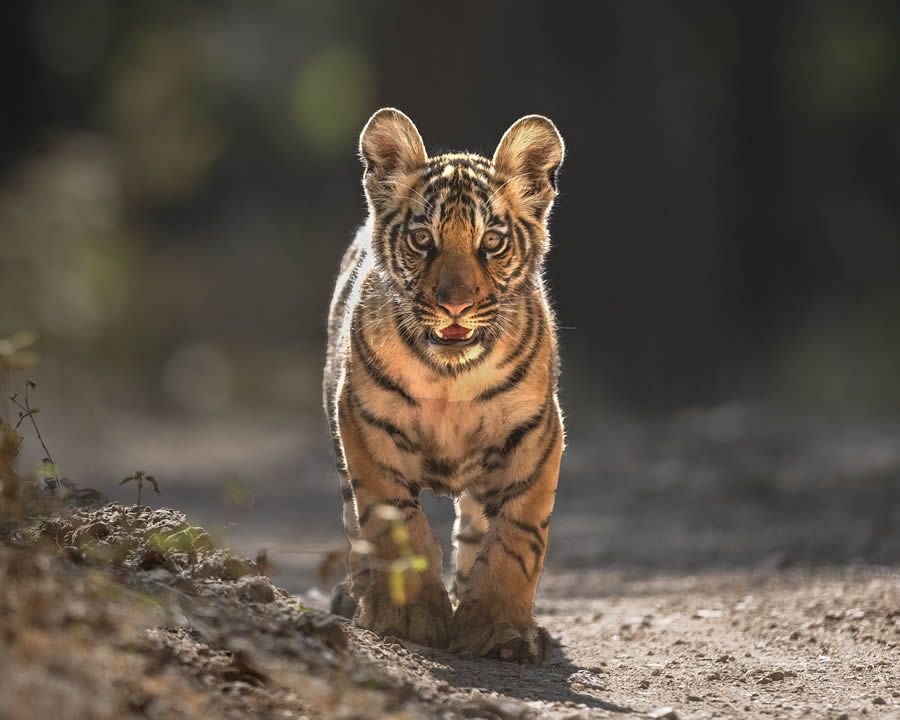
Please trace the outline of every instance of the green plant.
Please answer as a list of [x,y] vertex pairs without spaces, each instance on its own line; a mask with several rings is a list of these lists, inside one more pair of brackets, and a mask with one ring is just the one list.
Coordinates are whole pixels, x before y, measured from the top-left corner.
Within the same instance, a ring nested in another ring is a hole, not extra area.
[[158,494],[160,494],[159,486],[154,476],[146,474],[143,470],[137,470],[134,474],[127,476],[120,482],[120,486],[132,481],[136,481],[138,494],[137,505],[141,505],[141,499],[143,484],[146,482],[151,485],[154,491]]

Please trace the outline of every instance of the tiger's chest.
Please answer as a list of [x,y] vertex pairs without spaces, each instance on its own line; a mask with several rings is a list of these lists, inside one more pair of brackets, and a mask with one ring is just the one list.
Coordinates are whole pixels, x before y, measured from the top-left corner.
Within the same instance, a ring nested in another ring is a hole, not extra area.
[[433,398],[421,400],[412,423],[415,438],[420,451],[416,458],[411,458],[414,475],[418,476],[422,486],[441,494],[457,494],[475,485],[480,485],[484,480],[480,460],[490,443],[490,413],[468,401]]
[[435,381],[411,384],[417,394],[417,407],[407,410],[407,418],[413,439],[419,450],[415,457],[407,458],[409,476],[417,477],[422,486],[441,494],[457,495],[465,490],[482,487],[493,482],[492,475],[484,470],[484,459],[491,448],[502,442],[503,430],[508,421],[503,418],[503,403],[484,404],[477,401],[477,385],[444,378]]

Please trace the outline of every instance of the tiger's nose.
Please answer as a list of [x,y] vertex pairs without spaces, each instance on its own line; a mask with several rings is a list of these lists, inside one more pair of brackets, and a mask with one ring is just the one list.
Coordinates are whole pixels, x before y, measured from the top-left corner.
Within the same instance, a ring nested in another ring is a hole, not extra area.
[[466,301],[461,303],[455,304],[449,301],[443,302],[439,300],[438,304],[449,312],[451,315],[456,316],[462,313],[464,310],[473,305],[473,301]]

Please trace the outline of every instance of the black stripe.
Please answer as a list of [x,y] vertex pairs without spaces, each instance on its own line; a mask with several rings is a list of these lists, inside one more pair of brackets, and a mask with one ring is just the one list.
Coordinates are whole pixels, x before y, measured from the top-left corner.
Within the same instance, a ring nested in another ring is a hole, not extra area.
[[431,457],[426,457],[423,464],[423,468],[426,473],[432,474],[445,477],[448,477],[454,474],[456,468],[454,462],[449,460],[441,460]]
[[400,450],[407,453],[419,453],[420,447],[409,438],[404,431],[386,419],[377,416],[357,403],[356,408],[361,419],[369,425],[381,430],[389,435],[395,446]]
[[389,504],[399,509],[418,508],[419,506],[419,501],[415,499],[399,498],[389,498],[379,501],[383,504]]
[[531,524],[503,515],[499,516],[519,529],[532,535],[536,538],[537,543],[532,543],[532,545],[539,545],[539,551],[544,548],[544,540],[538,528]]
[[351,501],[353,498],[353,490],[351,486],[342,484],[340,488],[341,495],[342,499],[345,503]]
[[434,493],[440,495],[450,495],[451,493],[449,486],[439,479],[432,477],[423,477],[423,484]]
[[377,503],[373,503],[369,505],[359,517],[358,521],[361,528],[369,519],[372,511],[376,504]]
[[523,238],[523,234],[518,224],[514,224],[512,236],[515,240],[515,244],[519,252],[516,258],[519,264],[506,278],[507,285],[510,285],[524,275],[529,266],[529,255],[526,242]]
[[462,543],[469,544],[480,544],[484,537],[485,533],[473,533],[471,534],[459,534],[455,536],[455,540]]
[[554,424],[550,439],[541,457],[532,472],[523,480],[516,483],[506,490],[499,504],[501,508],[505,504],[511,500],[522,495],[532,487],[537,480],[554,446],[559,435],[559,424]]
[[403,272],[399,265],[397,241],[403,221],[400,221],[393,224],[384,236],[381,244],[383,252],[386,255],[390,265],[398,279],[403,279]]
[[535,314],[530,300],[526,300],[524,309],[527,314],[527,322],[522,337],[516,346],[502,361],[497,367],[498,369],[502,368],[511,363],[523,353],[527,347],[531,339],[533,333],[535,321]]
[[410,407],[418,407],[419,403],[413,398],[401,387],[390,378],[377,366],[374,352],[367,347],[363,338],[361,329],[358,325],[351,334],[351,343],[362,361],[362,365],[372,380],[384,390],[398,394]]
[[517,561],[526,579],[530,579],[530,574],[526,567],[524,559],[522,555],[508,547],[502,540],[498,538],[498,543],[503,551],[508,555]]
[[552,515],[552,511],[540,524],[541,529],[545,529],[549,527]]
[[378,463],[378,468],[395,482],[409,492],[413,498],[417,498],[421,492],[421,488],[417,483],[408,481],[399,469],[387,464]]
[[483,468],[488,471],[499,469],[505,465],[506,458],[521,444],[527,435],[540,425],[546,414],[549,406],[549,402],[543,405],[538,413],[529,418],[510,432],[502,445],[489,447],[484,452],[482,459]]
[[534,346],[529,354],[509,375],[504,381],[484,391],[475,400],[479,402],[484,402],[512,389],[522,381],[527,375],[532,366],[533,361],[542,345],[543,335],[543,325],[538,325]]

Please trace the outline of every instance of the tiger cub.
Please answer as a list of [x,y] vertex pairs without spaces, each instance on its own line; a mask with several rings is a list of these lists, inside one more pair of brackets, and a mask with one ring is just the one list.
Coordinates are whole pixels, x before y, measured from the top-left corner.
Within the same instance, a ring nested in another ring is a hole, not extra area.
[[[525,116],[508,129],[490,160],[474,154],[447,154],[429,158],[417,129],[406,115],[393,108],[375,112],[361,133],[359,146],[369,217],[344,256],[330,310],[324,396],[340,476],[344,527],[350,541],[348,594],[333,607],[353,611],[356,622],[367,629],[436,647],[538,663],[551,657],[550,637],[534,623],[533,603],[546,549],[563,444],[563,425],[557,397],[558,357],[554,318],[545,295],[541,266],[549,245],[547,219],[557,191],[557,174],[564,155],[564,144],[552,121],[538,115]],[[455,498],[455,611],[442,580],[442,549],[418,502],[423,488]],[[412,552],[427,559],[427,570],[404,573],[406,601],[396,602],[397,559]],[[401,519],[406,531],[395,532]]]

